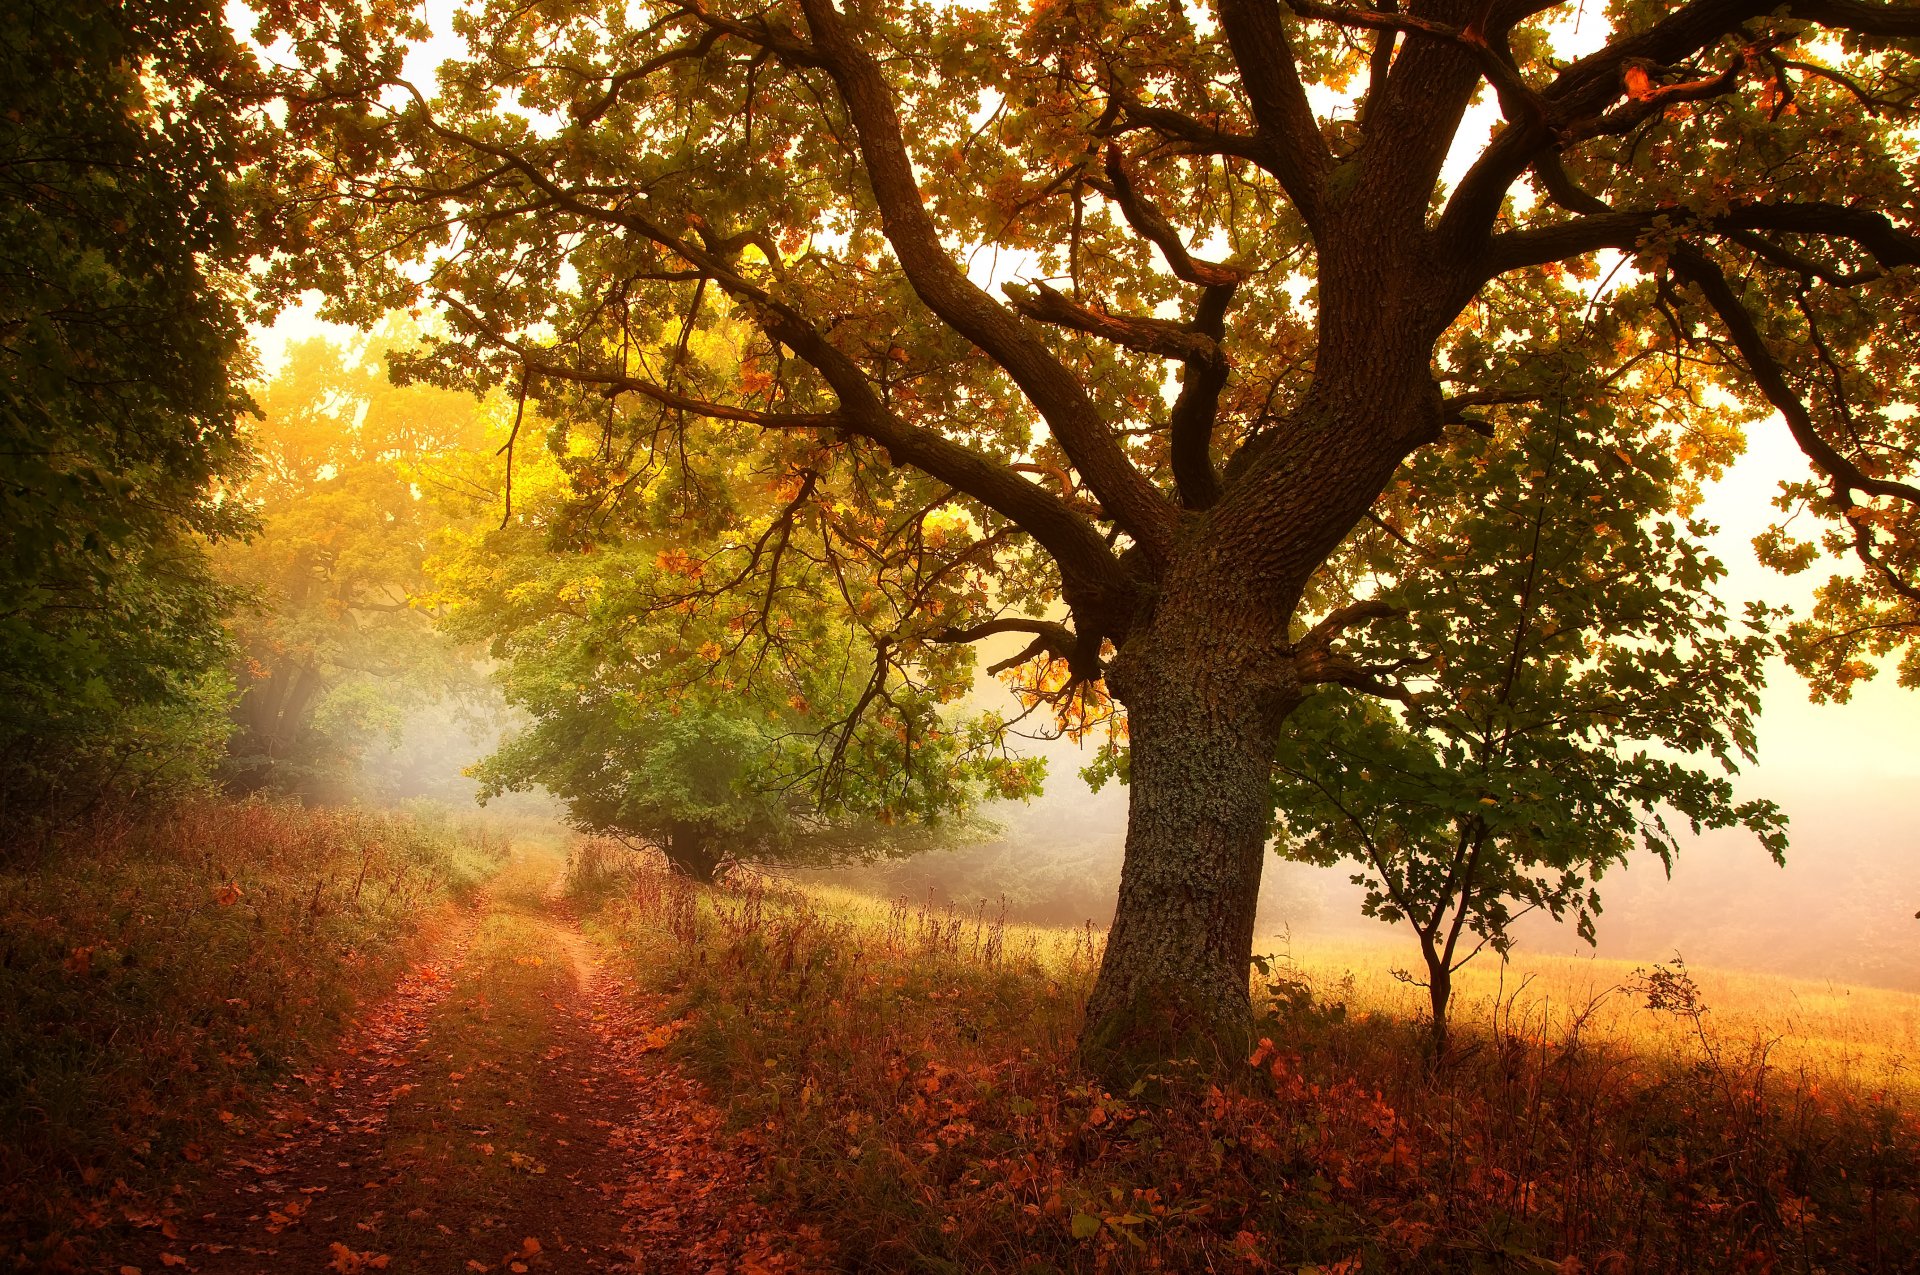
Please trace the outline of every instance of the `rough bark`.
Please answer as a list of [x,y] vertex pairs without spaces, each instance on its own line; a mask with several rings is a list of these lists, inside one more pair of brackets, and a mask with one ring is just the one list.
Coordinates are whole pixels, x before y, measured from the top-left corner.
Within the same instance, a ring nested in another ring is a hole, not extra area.
[[1193,521],[1147,612],[1121,648],[1109,673],[1110,686],[1128,709],[1130,817],[1116,917],[1081,1039],[1082,1061],[1112,1084],[1128,1083],[1168,1059],[1195,1059],[1208,1069],[1243,1055],[1252,1027],[1249,976],[1258,888],[1271,826],[1271,767],[1279,733],[1303,695],[1288,634],[1294,612],[1312,572],[1366,510],[1406,453],[1438,432],[1441,406],[1417,328],[1410,324],[1396,343],[1390,328],[1354,357],[1368,372],[1326,383],[1243,462],[1220,503]]
[[1116,917],[1089,1010],[1081,1052],[1087,1066],[1119,1083],[1167,1060],[1195,1059],[1207,1068],[1243,1055],[1250,1031],[1249,964],[1259,883],[1271,814],[1271,764],[1277,723],[1240,688],[1220,685],[1217,668],[1169,654],[1159,659],[1136,659],[1126,671],[1130,729],[1130,806],[1126,852]]

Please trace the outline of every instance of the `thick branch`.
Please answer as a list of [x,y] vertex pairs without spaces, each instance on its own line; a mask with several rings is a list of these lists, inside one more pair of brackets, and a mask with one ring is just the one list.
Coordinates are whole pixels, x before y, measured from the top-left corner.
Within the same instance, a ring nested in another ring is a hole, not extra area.
[[[1881,266],[1920,265],[1920,236],[1897,225],[1880,212],[1827,202],[1749,204],[1710,218],[1701,218],[1680,207],[1597,212],[1552,225],[1508,232],[1492,237],[1481,271],[1483,279],[1513,270],[1575,258],[1607,247],[1629,252],[1661,223],[1676,227],[1695,227],[1709,233],[1761,230],[1846,239],[1865,249]],[[1606,207],[1574,187],[1566,195],[1580,200],[1581,207]]]
[[1220,0],[1219,15],[1255,119],[1270,152],[1265,161],[1310,228],[1318,230],[1323,217],[1324,183],[1333,163],[1305,93],[1275,0]]
[[1844,505],[1848,491],[1920,504],[1920,488],[1905,483],[1868,476],[1820,435],[1810,409],[1792,387],[1782,366],[1769,350],[1760,329],[1721,270],[1705,254],[1689,245],[1678,245],[1668,258],[1675,274],[1693,284],[1716,312],[1761,392],[1786,421],[1791,434],[1807,458],[1829,478]]
[[1292,648],[1295,675],[1302,684],[1339,684],[1381,698],[1406,701],[1410,694],[1404,687],[1387,679],[1412,665],[1405,661],[1390,667],[1366,665],[1332,649],[1333,642],[1342,634],[1356,625],[1401,614],[1400,609],[1378,599],[1368,599],[1336,608],[1310,629]]
[[[1212,460],[1213,435],[1218,416],[1219,398],[1229,377],[1230,365],[1224,357],[1188,359],[1183,372],[1182,388],[1171,410],[1169,421],[1170,463],[1182,503],[1188,509],[1205,510],[1218,500],[1222,488]],[[1198,306],[1193,326],[1213,342],[1224,340],[1224,319],[1236,289],[1231,286],[1207,288]]]
[[1122,153],[1117,146],[1108,146],[1105,157],[1109,183],[1095,183],[1095,188],[1116,202],[1135,231],[1158,247],[1173,273],[1184,281],[1205,286],[1232,286],[1246,278],[1246,272],[1192,257],[1180,234],[1160,210],[1138,190],[1133,181]]
[[1367,599],[1335,608],[1311,628],[1294,646],[1296,653],[1327,652],[1336,638],[1356,625],[1401,614],[1399,609],[1379,599]]
[[1056,622],[1010,617],[1003,617],[964,628],[947,628],[929,635],[929,640],[942,643],[973,643],[988,637],[1006,633],[1025,633],[1033,635],[1033,640],[1017,654],[998,661],[988,667],[987,673],[996,675],[1043,655],[1072,662],[1080,646],[1079,639],[1067,626]]
[[1641,33],[1622,36],[1564,69],[1546,88],[1528,94],[1528,107],[1517,116],[1501,90],[1508,122],[1471,167],[1452,197],[1444,218],[1444,238],[1462,252],[1490,229],[1506,192],[1522,173],[1572,138],[1629,126],[1671,101],[1729,91],[1735,68],[1706,80],[1649,88],[1622,117],[1603,121],[1600,114],[1626,90],[1629,66],[1660,68],[1682,65],[1750,22],[1778,15],[1886,39],[1920,34],[1920,8],[1865,4],[1854,0],[1797,0],[1781,6],[1768,0],[1692,0]]
[[1090,334],[1124,347],[1170,359],[1222,363],[1226,362],[1217,340],[1182,323],[1154,318],[1116,315],[1077,303],[1041,281],[1029,287],[1008,284],[1005,290],[1013,307],[1029,318]]
[[1162,560],[1171,550],[1175,510],[1130,461],[1083,385],[1014,314],[973,283],[949,256],[916,181],[893,98],[877,62],[851,35],[830,0],[802,0],[815,41],[853,123],[885,230],[911,286],[931,310],[1005,369],[1042,416],[1100,503],[1153,559]]
[[1167,138],[1176,140],[1189,152],[1242,158],[1272,171],[1273,164],[1271,149],[1262,138],[1229,131],[1171,108],[1148,105],[1117,94],[1124,123],[1115,133],[1138,128],[1149,129]]
[[1920,37],[1920,9],[1912,5],[1884,5],[1864,3],[1859,0],[1792,0],[1785,7],[1789,17],[1814,22],[1831,29],[1848,30],[1859,34],[1885,38]]

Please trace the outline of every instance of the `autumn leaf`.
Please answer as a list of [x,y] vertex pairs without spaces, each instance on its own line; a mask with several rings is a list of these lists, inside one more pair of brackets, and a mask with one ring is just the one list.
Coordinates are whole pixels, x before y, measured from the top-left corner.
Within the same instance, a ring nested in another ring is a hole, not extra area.
[[335,1241],[328,1246],[332,1258],[326,1268],[342,1275],[357,1275],[368,1270],[384,1270],[390,1265],[389,1255],[375,1253],[371,1251],[357,1252],[341,1242]]

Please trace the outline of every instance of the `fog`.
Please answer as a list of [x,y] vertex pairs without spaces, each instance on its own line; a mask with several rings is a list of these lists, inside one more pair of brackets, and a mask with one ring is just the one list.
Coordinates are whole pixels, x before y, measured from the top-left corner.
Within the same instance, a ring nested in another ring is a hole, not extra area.
[[[1589,954],[1655,962],[1681,953],[1687,962],[1920,991],[1920,775],[1920,750],[1912,727],[1920,717],[1920,692],[1896,686],[1891,668],[1857,690],[1849,704],[1811,704],[1804,684],[1778,659],[1771,665],[1759,732],[1758,760],[1736,779],[1741,796],[1773,798],[1791,818],[1791,843],[1785,867],[1776,866],[1750,835],[1730,830],[1683,837],[1671,880],[1658,859],[1643,852],[1602,879],[1598,945],[1591,949],[1567,926],[1530,916],[1517,925],[1518,952]],[[1004,830],[994,841],[832,875],[886,893],[964,903],[1006,896],[1010,916],[1034,921],[1107,923],[1112,915],[1125,831],[1125,790],[1090,793],[1076,773],[1089,756],[1062,740],[1028,745],[1050,759],[1046,795],[1027,805],[1000,804],[988,813]],[[1805,468],[1777,420],[1754,428],[1748,456],[1709,491],[1702,513],[1721,527],[1712,544],[1729,569],[1725,592],[1736,608],[1749,598],[1804,608],[1822,572],[1786,579],[1755,564],[1749,542],[1767,522],[1774,483]],[[1393,928],[1364,917],[1349,869],[1317,869],[1275,857],[1265,868],[1257,933],[1263,951],[1322,938],[1392,937]]]
[[[1748,834],[1726,831],[1685,838],[1670,880],[1658,860],[1644,853],[1604,877],[1597,949],[1549,919],[1529,916],[1517,926],[1518,951],[1664,960],[1678,953],[1694,963],[1920,991],[1920,821],[1911,813],[1920,789],[1920,751],[1913,733],[1920,692],[1897,687],[1890,670],[1858,689],[1849,704],[1812,705],[1800,680],[1775,660],[1759,728],[1758,760],[1737,779],[1740,795],[1775,799],[1791,817],[1791,843],[1786,867],[1775,866]],[[1112,917],[1125,833],[1126,792],[1116,784],[1093,794],[1077,774],[1091,754],[1065,741],[1034,740],[1021,747],[1050,761],[1046,794],[1030,803],[1000,803],[985,812],[997,834],[910,858],[805,875],[835,880],[888,896],[972,906],[981,899],[1014,919],[1054,924],[1107,923]],[[397,741],[366,758],[361,786],[367,799],[387,802],[421,799],[470,807],[476,786],[460,772],[488,752],[510,723],[504,705],[481,701],[428,707],[411,714]],[[1726,592],[1735,604],[1752,597],[1804,607],[1819,572],[1788,580],[1755,565],[1748,542],[1765,522],[1772,483],[1801,464],[1785,439],[1761,427],[1748,457],[1710,493],[1704,513],[1724,525],[1714,545],[1730,569]],[[1257,933],[1263,952],[1322,938],[1393,937],[1392,928],[1364,917],[1348,869],[1315,869],[1275,857],[1265,869]],[[553,826],[561,811],[542,794],[509,794],[489,809],[526,827]],[[1000,684],[983,678],[975,697],[981,706],[1010,709],[1011,698]],[[983,665],[1018,648],[1011,637],[982,650]]]

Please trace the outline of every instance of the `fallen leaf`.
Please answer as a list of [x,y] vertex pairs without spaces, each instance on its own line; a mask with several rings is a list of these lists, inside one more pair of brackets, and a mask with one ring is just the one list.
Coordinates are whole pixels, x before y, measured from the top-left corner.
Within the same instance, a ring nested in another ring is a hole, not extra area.
[[356,1275],[369,1270],[385,1270],[390,1263],[390,1256],[369,1251],[358,1253],[345,1244],[335,1241],[328,1248],[333,1257],[327,1268],[343,1275]]

